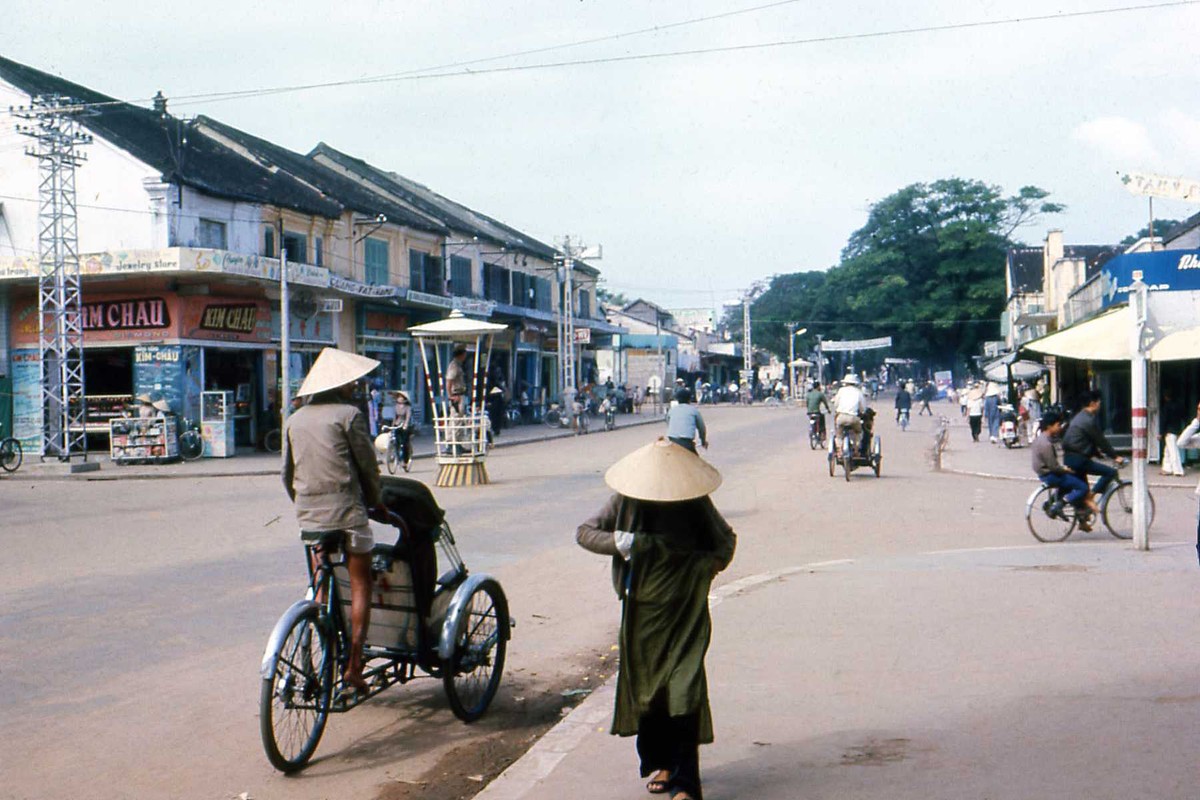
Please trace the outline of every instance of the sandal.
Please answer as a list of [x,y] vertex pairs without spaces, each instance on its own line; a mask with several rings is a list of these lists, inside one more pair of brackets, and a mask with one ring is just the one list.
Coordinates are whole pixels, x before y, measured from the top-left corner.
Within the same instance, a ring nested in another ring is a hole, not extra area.
[[647,782],[646,787],[647,791],[652,794],[664,794],[669,790],[670,774],[669,770],[658,770],[652,778]]

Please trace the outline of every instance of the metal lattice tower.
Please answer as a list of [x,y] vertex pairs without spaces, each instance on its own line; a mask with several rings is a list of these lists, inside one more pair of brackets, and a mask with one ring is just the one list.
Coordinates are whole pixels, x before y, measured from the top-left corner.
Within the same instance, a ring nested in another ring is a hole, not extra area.
[[31,106],[11,110],[13,114],[30,123],[16,126],[18,132],[34,138],[36,145],[25,152],[39,161],[39,250],[38,307],[41,392],[43,418],[42,457],[56,457],[67,462],[73,455],[86,455],[82,310],[76,202],[75,168],[87,158],[75,148],[92,142],[91,136],[81,131],[76,120],[80,106],[74,101],[58,95],[34,96]]

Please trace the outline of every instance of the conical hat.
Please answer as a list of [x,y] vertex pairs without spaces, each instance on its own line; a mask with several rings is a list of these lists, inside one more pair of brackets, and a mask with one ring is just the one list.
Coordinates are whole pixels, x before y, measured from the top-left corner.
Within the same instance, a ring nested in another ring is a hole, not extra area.
[[310,396],[348,384],[363,377],[380,365],[379,361],[333,348],[327,347],[321,351],[297,393],[297,396]]
[[152,402],[152,406],[157,410],[165,413],[171,411],[169,403],[164,399],[159,399]]
[[605,475],[605,482],[614,491],[634,499],[661,502],[676,502],[705,496],[716,490],[722,482],[721,475],[713,466],[685,448],[661,438],[627,455],[609,468]]

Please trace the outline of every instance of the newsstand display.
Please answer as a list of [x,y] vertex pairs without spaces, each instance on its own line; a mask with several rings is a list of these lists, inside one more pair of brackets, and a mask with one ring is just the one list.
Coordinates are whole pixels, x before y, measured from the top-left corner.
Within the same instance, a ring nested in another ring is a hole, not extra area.
[[158,464],[174,462],[179,459],[177,424],[173,417],[158,416],[149,418],[123,418],[110,420],[110,455],[114,464]]

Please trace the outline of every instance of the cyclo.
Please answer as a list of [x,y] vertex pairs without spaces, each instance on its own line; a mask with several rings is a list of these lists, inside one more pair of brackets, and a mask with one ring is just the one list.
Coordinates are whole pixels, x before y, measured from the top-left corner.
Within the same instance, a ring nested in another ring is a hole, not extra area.
[[371,618],[364,650],[364,676],[371,689],[357,693],[339,678],[348,659],[350,638],[349,575],[337,546],[342,534],[300,532],[309,555],[309,584],[305,599],[297,601],[281,616],[270,636],[261,663],[260,727],[263,746],[271,765],[286,773],[305,767],[319,743],[329,714],[346,712],[394,684],[408,682],[421,673],[442,681],[452,712],[466,723],[486,713],[501,680],[511,626],[507,600],[499,582],[486,574],[470,574],[458,552],[443,511],[426,485],[411,479],[387,476],[382,478],[384,503],[391,511],[400,534],[395,544],[376,544],[373,553]]
[[849,481],[851,472],[858,467],[871,467],[876,477],[880,476],[882,455],[880,437],[873,432],[873,424],[876,415],[874,409],[868,408],[859,415],[862,425],[862,430],[857,447],[851,446],[851,433],[840,429],[836,431],[836,435],[829,437],[828,454],[829,475],[834,478],[837,464],[841,464],[846,480]]

